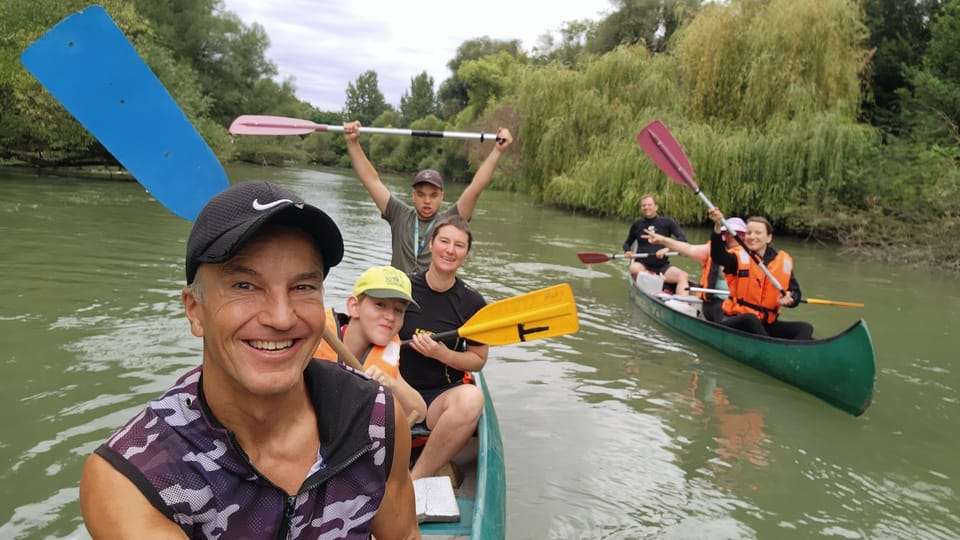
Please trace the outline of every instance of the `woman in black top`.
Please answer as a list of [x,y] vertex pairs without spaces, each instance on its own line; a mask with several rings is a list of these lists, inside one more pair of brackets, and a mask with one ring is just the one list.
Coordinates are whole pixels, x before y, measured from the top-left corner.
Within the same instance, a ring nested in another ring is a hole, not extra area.
[[465,372],[482,370],[487,358],[488,346],[457,338],[441,341],[431,339],[431,334],[458,329],[486,304],[483,297],[456,276],[472,245],[472,235],[468,222],[460,216],[450,216],[438,222],[430,238],[431,262],[426,272],[411,274],[412,294],[419,307],[412,305],[408,309],[400,335],[402,339],[412,339],[411,345],[402,349],[400,367],[402,376],[422,394],[427,404],[426,426],[432,431],[427,443],[411,472],[413,479],[432,476],[465,446],[476,429],[484,404],[482,391],[473,384],[464,384]]

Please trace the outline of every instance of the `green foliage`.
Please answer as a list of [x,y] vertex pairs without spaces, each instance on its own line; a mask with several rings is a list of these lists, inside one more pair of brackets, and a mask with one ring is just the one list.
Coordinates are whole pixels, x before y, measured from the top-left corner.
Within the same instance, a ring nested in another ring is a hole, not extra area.
[[[5,157],[21,158],[39,164],[116,163],[102,147],[20,64],[20,55],[30,44],[66,15],[84,8],[88,3],[77,0],[8,0],[0,3],[0,152]],[[120,27],[136,36],[144,34],[148,27],[129,5],[118,0],[108,0],[101,3],[114,17]]]
[[953,2],[944,6],[931,27],[931,37],[927,51],[923,58],[922,68],[905,68],[914,89],[913,93],[902,92],[907,110],[914,115],[914,138],[938,144],[952,145],[956,150],[960,149],[960,2]]
[[495,54],[485,56],[477,60],[465,61],[456,73],[467,90],[469,102],[473,109],[473,115],[480,115],[489,106],[513,90],[513,82],[512,71],[517,65],[516,59],[504,51]]
[[[296,99],[292,82],[276,83],[270,79],[277,70],[263,55],[268,43],[264,29],[258,25],[248,28],[232,13],[221,11],[223,5],[217,0],[173,0],[161,2],[104,0],[102,4],[202,135],[222,160],[232,159],[235,149],[224,128],[240,113],[302,114],[312,109]],[[112,163],[114,159],[20,65],[19,56],[26,47],[64,17],[89,5],[78,0],[11,0],[0,3],[0,151],[5,157],[19,157],[39,164]],[[278,143],[287,155],[297,155],[295,141]]]
[[597,24],[591,21],[585,20],[568,21],[563,24],[559,30],[560,39],[558,43],[550,32],[539,37],[538,43],[533,49],[533,60],[535,64],[543,65],[555,62],[571,69],[588,61],[590,57],[586,49],[586,44],[595,36]]
[[[385,146],[389,144],[389,157],[384,161],[389,170],[397,172],[413,173],[424,168],[433,168],[445,173],[439,163],[445,147],[433,139],[413,137],[400,138],[387,136],[375,136],[372,138]],[[414,121],[409,127],[414,130],[435,131],[443,131],[448,127],[435,116],[431,115]]]
[[[519,116],[523,118],[522,175],[527,182],[512,181],[510,187],[536,193],[543,193],[554,178],[566,171],[568,176],[581,160],[592,161],[595,153],[603,153],[617,141],[632,141],[636,133],[653,115],[648,109],[670,110],[675,107],[677,90],[672,59],[665,56],[652,56],[641,46],[620,48],[599,58],[581,71],[568,69],[556,63],[542,68],[527,68],[518,72],[517,108]],[[548,201],[575,206],[574,201],[557,199],[551,190]],[[585,206],[604,213],[614,213],[609,206],[599,207]]]
[[282,166],[306,162],[310,156],[306,150],[299,144],[299,140],[295,137],[264,136],[256,137],[238,137],[233,139],[232,154],[236,160],[264,166]]
[[357,79],[355,83],[349,83],[346,92],[346,101],[344,109],[344,114],[347,118],[359,120],[362,125],[373,125],[374,120],[390,108],[378,86],[378,77],[376,72],[371,70],[363,73]]
[[[255,88],[262,80],[268,80],[277,74],[276,66],[264,56],[270,42],[263,27],[256,23],[248,27],[234,13],[222,11],[220,0],[170,0],[162,2],[151,0],[136,0],[133,5],[150,22],[155,44],[172,55],[172,60],[183,68],[190,68],[195,72],[191,77],[199,83],[200,92],[208,97],[207,109],[212,117],[221,124],[228,125],[236,116],[253,111],[262,112],[263,107],[255,98]],[[292,87],[286,87],[285,100],[296,101]]]
[[[687,187],[670,181],[643,153],[635,142],[636,133],[654,117],[663,120],[682,143],[705,193],[729,214],[766,214],[778,228],[858,246],[907,246],[917,231],[934,239],[960,229],[960,173],[957,168],[960,133],[960,1],[951,0],[736,0],[703,3],[699,0],[614,0],[614,9],[599,22],[569,21],[559,31],[559,40],[546,33],[529,58],[517,40],[499,41],[484,37],[464,42],[448,65],[452,74],[434,94],[434,81],[424,72],[413,78],[397,113],[385,101],[372,70],[348,84],[345,111],[319,111],[296,98],[293,80],[275,81],[276,67],[264,57],[268,39],[260,25],[246,26],[217,0],[101,1],[221,159],[276,165],[305,161],[349,167],[343,137],[329,133],[298,137],[229,137],[224,127],[238,114],[275,114],[334,124],[359,118],[364,125],[420,129],[494,132],[499,125],[510,128],[516,141],[498,165],[493,182],[497,187],[529,193],[550,204],[631,219],[637,216],[641,194],[657,193],[662,210],[687,225],[705,222],[705,208]],[[47,163],[111,161],[105,150],[19,65],[19,52],[61,18],[86,4],[77,0],[6,0],[0,3],[0,155]],[[491,146],[470,141],[368,135],[360,140],[380,171],[410,174],[426,166],[440,170],[449,182],[468,182]],[[960,248],[938,249],[960,269]]]
[[662,52],[666,50],[666,46],[673,34],[683,21],[692,17],[700,7],[700,0],[615,0],[616,9],[599,23],[587,44],[587,50],[595,54],[602,54],[624,45],[645,45],[650,51]]
[[434,80],[425,71],[412,79],[410,92],[404,92],[400,99],[401,127],[408,126],[415,120],[431,115],[439,114],[439,103],[434,92]]
[[762,126],[774,119],[828,111],[840,111],[854,119],[860,100],[859,72],[863,55],[861,44],[866,34],[857,7],[847,0],[742,0],[728,4],[713,4],[703,9],[694,21],[675,35],[680,78],[686,83],[681,87],[689,116],[702,121],[734,122],[742,125]]
[[900,118],[903,106],[900,90],[907,90],[906,97],[912,88],[906,68],[919,65],[925,48],[930,39],[929,23],[939,8],[940,0],[866,0],[864,4],[866,24],[870,33],[867,45],[873,51],[868,57],[867,76],[865,84],[867,91],[865,98],[863,117],[875,125],[895,132],[900,131]]
[[522,62],[526,59],[520,48],[520,40],[499,41],[485,36],[484,37],[467,41],[460,45],[455,56],[447,65],[453,76],[442,83],[439,88],[437,97],[441,105],[441,118],[453,118],[470,103],[469,89],[466,83],[460,79],[458,73],[463,63],[472,60],[478,60],[486,56],[504,52]]

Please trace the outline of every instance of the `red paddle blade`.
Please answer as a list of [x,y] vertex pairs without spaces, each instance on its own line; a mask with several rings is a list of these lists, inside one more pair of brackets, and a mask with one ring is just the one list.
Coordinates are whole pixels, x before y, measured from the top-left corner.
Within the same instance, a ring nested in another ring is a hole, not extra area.
[[587,252],[579,253],[577,255],[580,261],[584,264],[597,264],[606,262],[610,261],[613,257],[609,255],[603,253]]
[[637,142],[654,163],[666,174],[676,182],[687,185],[696,192],[699,189],[693,178],[693,170],[689,160],[681,147],[667,127],[659,120],[653,120],[637,136]]
[[229,133],[237,135],[299,135],[308,134],[318,131],[326,131],[328,126],[305,120],[278,116],[260,115],[242,115],[235,119],[229,129]]

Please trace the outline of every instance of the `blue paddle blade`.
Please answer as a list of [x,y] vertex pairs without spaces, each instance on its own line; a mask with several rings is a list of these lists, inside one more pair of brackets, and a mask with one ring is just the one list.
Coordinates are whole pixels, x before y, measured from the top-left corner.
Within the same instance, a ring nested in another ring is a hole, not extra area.
[[27,48],[21,56],[22,63],[61,104],[162,204],[178,216],[192,221],[211,197],[230,186],[222,165],[167,91],[102,7],[91,6],[66,18]]

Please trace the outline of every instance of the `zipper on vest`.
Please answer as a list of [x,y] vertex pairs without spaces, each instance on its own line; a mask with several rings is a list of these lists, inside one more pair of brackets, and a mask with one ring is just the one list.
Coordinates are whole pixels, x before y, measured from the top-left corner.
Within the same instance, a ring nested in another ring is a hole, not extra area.
[[374,447],[372,443],[365,446],[352,455],[347,459],[332,467],[323,468],[312,476],[303,486],[299,492],[302,493],[309,491],[324,483],[336,474],[348,467]]
[[291,496],[287,495],[285,499],[282,524],[278,532],[277,537],[278,540],[284,540],[288,538],[291,523],[295,513],[296,496]]

